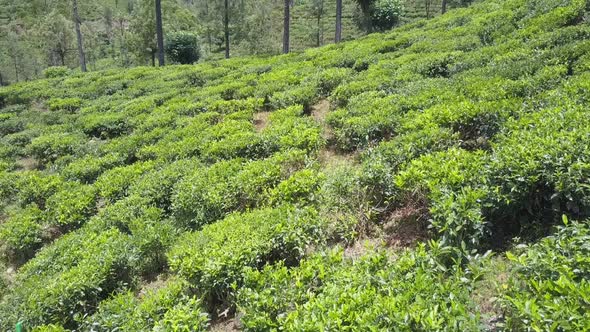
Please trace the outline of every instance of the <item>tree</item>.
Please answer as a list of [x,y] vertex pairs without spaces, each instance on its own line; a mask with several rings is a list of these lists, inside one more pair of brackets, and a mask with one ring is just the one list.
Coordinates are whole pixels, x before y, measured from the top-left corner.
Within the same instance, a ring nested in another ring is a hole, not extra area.
[[166,52],[171,60],[183,64],[191,64],[198,61],[200,56],[200,52],[198,40],[198,36],[193,33],[181,31],[170,34],[167,37]]
[[372,10],[371,15],[371,25],[375,28],[381,31],[391,29],[399,23],[402,14],[403,6],[401,0],[378,0],[375,4]]
[[335,43],[339,43],[341,41],[342,27],[342,0],[336,0],[336,9],[335,38]]
[[156,22],[157,45],[158,51],[158,56],[159,66],[165,66],[164,53],[163,30],[162,23],[162,17],[161,0],[155,0]]
[[358,6],[359,6],[361,13],[361,20],[360,24],[363,29],[369,33],[373,32],[372,31],[372,28],[371,17],[373,6],[375,0],[356,0]]
[[324,14],[324,0],[313,0],[311,4],[311,11],[316,20],[316,30],[314,34],[316,41],[316,46],[318,47],[322,45],[323,37],[323,26],[321,21]]
[[77,44],[79,56],[80,67],[82,72],[86,72],[87,71],[85,55],[83,47],[83,39],[80,27],[81,22],[78,11],[78,7],[77,0],[72,0],[73,8],[73,18],[74,20],[77,39]]
[[447,0],[442,0],[441,9],[441,14],[445,14],[447,5]]
[[225,58],[228,59],[230,58],[230,40],[229,19],[229,0],[224,0],[224,30],[225,52]]
[[371,34],[375,29],[380,30],[386,30],[391,28],[398,24],[402,14],[403,5],[401,0],[356,0],[360,8],[363,15],[362,24],[367,32]]
[[[154,2],[150,1],[141,1],[134,11],[129,27],[129,40],[133,51],[139,59],[143,59],[147,56],[151,61],[152,66],[155,66],[155,61],[157,46],[156,40],[155,11],[153,6]],[[121,25],[121,29],[124,30],[124,24],[122,21]]]
[[290,12],[291,0],[284,0],[284,14],[283,35],[283,53],[285,54],[289,53],[290,39]]
[[38,37],[40,40],[40,48],[45,50],[48,61],[48,65],[53,66],[66,66],[68,53],[69,54],[73,49],[70,42],[74,39],[72,31],[74,30],[71,24],[72,22],[68,20],[61,14],[55,10],[48,15],[47,15],[45,20],[37,30],[41,33]]

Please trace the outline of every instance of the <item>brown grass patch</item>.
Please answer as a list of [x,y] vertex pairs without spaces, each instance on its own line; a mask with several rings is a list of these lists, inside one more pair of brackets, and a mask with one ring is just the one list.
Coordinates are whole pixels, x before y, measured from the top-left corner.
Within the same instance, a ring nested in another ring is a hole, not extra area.
[[254,114],[253,120],[253,124],[256,132],[260,133],[261,132],[268,126],[269,122],[269,117],[271,113],[272,112],[268,112],[264,111],[266,112],[259,112]]
[[31,157],[26,157],[28,158],[21,158],[16,160],[16,164],[20,169],[25,170],[34,170],[38,168],[39,166],[39,162],[35,159]]
[[229,332],[240,331],[241,329],[241,324],[238,318],[236,317],[233,317],[229,318],[220,319],[217,321],[213,322],[211,326],[210,331],[217,332]]
[[427,227],[428,215],[428,209],[425,200],[420,198],[407,199],[405,204],[401,207],[392,211],[385,220],[383,225],[383,229],[386,235],[386,241],[388,246],[402,248],[413,247],[419,242],[427,241],[430,238]]

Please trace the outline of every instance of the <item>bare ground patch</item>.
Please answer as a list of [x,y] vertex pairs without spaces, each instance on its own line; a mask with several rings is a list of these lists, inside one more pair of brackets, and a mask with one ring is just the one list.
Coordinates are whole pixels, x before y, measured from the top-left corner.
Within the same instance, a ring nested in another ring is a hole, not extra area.
[[25,158],[21,158],[16,160],[16,164],[20,169],[27,170],[33,170],[38,168],[39,166],[39,162],[35,159],[31,157],[27,157]]
[[266,111],[264,112],[259,112],[254,114],[253,123],[256,132],[260,133],[261,132],[268,126],[269,122],[269,117],[271,113]]
[[239,319],[236,317],[232,317],[230,318],[226,318],[220,319],[217,321],[213,322],[211,326],[210,331],[215,332],[229,332],[240,331],[241,329],[241,325]]
[[406,199],[405,204],[394,210],[384,219],[383,230],[385,234],[386,242],[389,247],[402,248],[414,247],[419,242],[427,241],[430,238],[427,227],[428,213],[428,209],[424,199],[416,198]]

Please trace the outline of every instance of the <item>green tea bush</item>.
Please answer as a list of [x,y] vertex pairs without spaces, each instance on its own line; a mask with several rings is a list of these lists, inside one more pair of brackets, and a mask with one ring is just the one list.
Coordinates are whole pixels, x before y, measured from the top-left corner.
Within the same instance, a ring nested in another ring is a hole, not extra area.
[[537,244],[520,246],[514,252],[508,252],[507,256],[514,265],[515,273],[501,302],[506,314],[506,328],[513,330],[529,331],[544,330],[564,330],[581,331],[589,328],[590,317],[587,309],[588,303],[590,265],[587,258],[589,253],[587,244],[590,236],[590,231],[586,223],[573,222],[565,226],[560,227],[554,235],[543,239]]
[[27,147],[29,154],[44,164],[47,164],[56,160],[60,157],[77,153],[85,142],[86,140],[85,136],[79,133],[51,133],[34,138]]
[[79,110],[82,104],[82,100],[78,98],[55,98],[48,101],[47,105],[50,111],[64,111],[68,113],[73,113]]
[[201,291],[213,300],[225,300],[231,293],[234,286],[241,283],[243,272],[246,267],[260,268],[267,263],[282,260],[292,263],[304,256],[306,247],[322,239],[322,224],[315,211],[308,209],[299,210],[286,206],[273,209],[268,208],[241,214],[233,214],[218,222],[206,226],[200,231],[186,234],[179,243],[168,252],[170,268],[197,285]]
[[460,270],[449,276],[445,274],[445,269],[438,264],[448,249],[441,248],[441,257],[429,252],[422,246],[415,250],[402,251],[394,260],[390,260],[384,252],[370,252],[354,260],[344,258],[341,250],[316,255],[303,261],[298,267],[289,269],[280,263],[274,266],[268,266],[260,271],[248,270],[243,287],[238,294],[238,304],[245,330],[269,330],[281,327],[290,330],[348,330],[352,331],[375,330],[426,331],[431,330],[452,331],[456,330],[477,331],[481,329],[478,313],[465,286],[470,284],[472,277]]
[[37,205],[40,209],[45,209],[47,204],[47,200],[64,186],[64,179],[57,175],[43,173],[38,171],[24,171],[26,172],[17,173],[15,178],[13,178],[13,184],[16,190],[16,194],[15,197],[18,203],[22,206],[33,204]]
[[121,155],[114,153],[112,153],[102,156],[87,155],[73,161],[63,168],[62,173],[68,180],[79,181],[85,183],[93,183],[101,174],[107,170],[120,165],[125,161]]
[[163,318],[154,326],[154,331],[209,331],[209,319],[207,313],[203,312],[201,308],[201,302],[195,298],[191,298],[182,303],[178,303],[171,309],[165,313]]
[[285,109],[273,112],[269,117],[270,124],[262,131],[262,138],[270,151],[291,149],[304,150],[309,152],[318,150],[324,143],[321,134],[321,128],[314,120],[308,117],[302,117],[303,113],[303,107],[296,105]]
[[312,204],[318,200],[317,196],[320,187],[324,178],[323,174],[322,174],[310,169],[304,169],[294,173],[291,177],[290,177],[280,183],[270,191],[270,201],[274,204],[285,204],[301,205],[303,206]]
[[183,159],[145,173],[128,187],[127,191],[130,196],[135,196],[145,198],[151,205],[168,212],[171,210],[172,198],[175,185],[180,182],[185,176],[193,174],[194,170],[204,167],[198,159]]
[[85,134],[89,136],[104,139],[117,137],[128,133],[130,129],[126,121],[127,117],[124,113],[104,112],[106,113],[83,115],[78,118],[80,126]]
[[43,212],[34,205],[31,205],[19,210],[9,212],[6,221],[0,225],[0,248],[3,258],[12,263],[21,264],[33,257],[35,253],[43,244]]
[[2,329],[12,329],[17,321],[22,321],[26,327],[44,324],[58,324],[71,329],[77,326],[76,320],[86,314],[93,312],[100,301],[129,281],[129,271],[132,249],[127,243],[127,236],[114,229],[105,231],[99,234],[82,229],[63,237],[50,246],[43,249],[36,257],[21,268],[13,290],[4,296],[0,302],[0,312],[3,318]]
[[65,67],[57,66],[52,66],[54,67],[49,67],[43,71],[43,73],[44,77],[49,78],[58,78],[67,76],[70,72],[69,68]]
[[[180,307],[189,303],[194,304],[186,298],[190,291],[189,286],[187,282],[178,278],[173,278],[166,281],[160,286],[154,289],[141,290],[141,296],[137,297],[133,292],[125,292],[117,294],[101,302],[96,312],[90,316],[85,318],[81,325],[83,330],[111,331],[115,329],[122,329],[128,331],[135,331],[139,332],[153,329],[156,324],[161,324],[165,316],[170,316],[169,312],[176,306]],[[202,315],[197,302],[192,308],[198,315]],[[201,317],[200,323],[207,323]]]
[[128,188],[144,174],[152,170],[156,166],[154,162],[150,161],[146,162],[139,162],[131,165],[118,167],[109,170],[101,174],[94,184],[94,187],[97,188],[100,197],[113,201],[117,200],[126,195]]
[[61,190],[52,195],[47,201],[47,222],[64,230],[76,228],[83,224],[96,212],[97,200],[97,193],[95,187],[87,185],[81,185],[77,183],[68,183],[63,186]]

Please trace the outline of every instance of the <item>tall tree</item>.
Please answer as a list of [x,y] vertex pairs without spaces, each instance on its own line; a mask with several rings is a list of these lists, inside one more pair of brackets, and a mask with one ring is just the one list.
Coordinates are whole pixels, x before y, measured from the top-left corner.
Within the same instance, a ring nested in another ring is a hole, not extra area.
[[291,0],[284,0],[284,16],[283,37],[283,53],[285,54],[289,53],[290,39],[290,12]]
[[229,19],[229,0],[224,0],[224,30],[225,52],[225,58],[228,59],[230,58],[230,40]]
[[342,27],[342,0],[336,0],[336,9],[335,38],[335,42],[338,43],[341,41]]
[[165,66],[164,53],[163,30],[162,23],[162,17],[161,0],[155,0],[156,20],[156,32],[157,38],[158,58],[159,66]]
[[83,73],[87,71],[85,55],[83,45],[83,39],[80,27],[81,22],[78,11],[78,7],[77,0],[73,0],[73,16],[77,38],[77,43],[79,58],[80,66]]
[[441,9],[441,14],[445,14],[447,7],[447,0],[442,0]]
[[322,45],[323,41],[323,27],[322,20],[324,13],[324,0],[313,0],[312,3],[312,13],[315,17],[316,21],[316,29],[315,33],[316,45],[318,47]]
[[356,0],[357,3],[361,11],[362,15],[361,19],[363,19],[361,23],[363,28],[369,33],[373,32],[372,20],[371,19],[372,11],[374,4],[375,0]]

